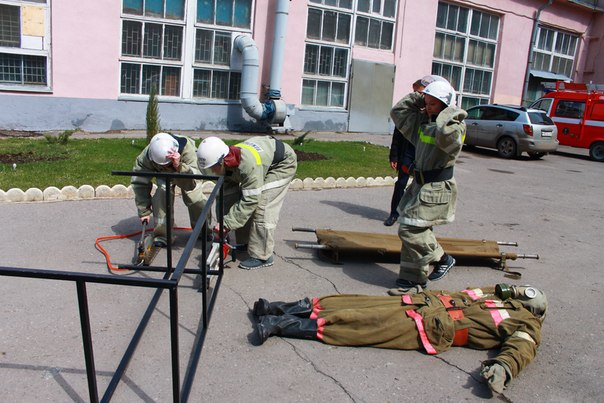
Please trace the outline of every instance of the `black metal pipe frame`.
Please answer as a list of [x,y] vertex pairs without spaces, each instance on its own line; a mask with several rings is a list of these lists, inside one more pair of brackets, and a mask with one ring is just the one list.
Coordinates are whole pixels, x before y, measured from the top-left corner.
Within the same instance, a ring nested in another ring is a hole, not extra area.
[[[185,268],[201,232],[205,228],[206,220],[211,210],[211,206],[217,201],[218,222],[221,231],[224,227],[223,219],[224,215],[223,177],[190,174],[113,171],[112,175],[153,177],[166,179],[166,191],[167,222],[171,224],[173,203],[172,198],[171,179],[179,178],[203,179],[216,181],[216,185],[211,193],[201,214],[174,269],[172,267],[171,225],[167,226],[168,251],[167,267],[156,266],[152,267],[136,266],[131,269],[142,271],[156,271],[165,273],[162,279],[147,278],[143,277],[138,278],[76,272],[28,268],[0,267],[0,276],[21,277],[76,282],[80,319],[90,401],[99,402],[88,302],[86,288],[86,283],[92,283],[155,288],[156,290],[103,396],[101,401],[106,402],[110,401],[132,357],[163,291],[168,289],[170,296],[170,316],[173,402],[187,401],[205,339],[210,318],[213,310],[224,272],[223,244],[226,240],[222,231],[220,235],[220,249],[219,270],[207,270],[207,236],[201,236],[202,257],[200,265],[202,269],[189,269]],[[197,331],[184,380],[181,389],[180,378],[178,321],[178,284],[183,273],[194,273],[202,276],[202,328]],[[218,276],[208,303],[207,275]]]

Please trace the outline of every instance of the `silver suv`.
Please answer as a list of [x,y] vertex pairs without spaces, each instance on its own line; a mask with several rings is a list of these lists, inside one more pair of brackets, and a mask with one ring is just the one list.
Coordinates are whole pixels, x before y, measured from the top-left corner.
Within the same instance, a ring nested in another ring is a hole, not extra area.
[[544,111],[517,106],[493,104],[475,106],[468,109],[468,116],[465,121],[467,126],[467,132],[464,144],[471,146],[478,146],[497,149],[498,155],[504,158],[517,158],[524,152],[528,153],[529,157],[537,159],[548,153],[556,150],[558,146],[557,133],[557,127]]

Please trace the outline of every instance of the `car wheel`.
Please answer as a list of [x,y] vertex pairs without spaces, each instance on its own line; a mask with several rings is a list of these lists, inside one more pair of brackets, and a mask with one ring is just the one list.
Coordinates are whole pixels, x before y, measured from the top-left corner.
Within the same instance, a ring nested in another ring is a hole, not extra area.
[[595,142],[590,146],[589,153],[590,158],[595,161],[604,162],[604,142]]
[[509,137],[502,137],[497,144],[497,150],[500,157],[508,159],[516,157],[517,151],[516,153],[517,147],[515,141]]
[[537,160],[541,159],[545,154],[545,153],[538,152],[536,153],[530,153],[529,156],[530,159]]

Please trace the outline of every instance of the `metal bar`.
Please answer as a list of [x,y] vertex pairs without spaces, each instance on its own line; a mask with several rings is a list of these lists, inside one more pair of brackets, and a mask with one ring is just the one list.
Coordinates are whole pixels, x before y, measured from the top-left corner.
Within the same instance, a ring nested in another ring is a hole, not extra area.
[[81,326],[85,360],[87,377],[90,401],[94,403],[99,401],[93,350],[93,346],[90,325],[90,321],[87,297],[86,286],[85,282],[81,281],[76,281]]
[[180,398],[180,374],[179,369],[180,365],[179,360],[179,354],[178,311],[178,297],[177,286],[169,290],[170,296],[170,316],[171,338],[172,371],[173,399],[175,403],[179,402]]
[[326,250],[333,249],[327,245],[319,244],[297,243],[294,243],[296,244],[294,245],[296,249],[300,248],[305,249],[319,249]]
[[167,248],[167,258],[166,262],[168,271],[172,273],[172,243],[173,205],[172,190],[171,181],[171,177],[165,177],[165,185],[166,189],[165,193],[166,217],[166,226]]
[[292,230],[294,232],[310,232],[315,233],[316,231],[315,229],[299,227],[293,227]]
[[498,241],[497,240],[497,245],[504,246],[513,246],[517,247],[518,245],[518,243],[516,242]]

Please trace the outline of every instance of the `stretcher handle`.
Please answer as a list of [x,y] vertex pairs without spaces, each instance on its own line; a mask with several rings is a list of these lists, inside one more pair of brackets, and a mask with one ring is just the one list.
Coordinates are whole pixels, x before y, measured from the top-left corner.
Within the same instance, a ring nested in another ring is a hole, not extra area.
[[321,244],[298,243],[296,243],[294,244],[296,245],[294,245],[296,249],[302,248],[303,249],[323,249],[321,250],[331,249],[329,246]]
[[518,245],[518,243],[517,242],[505,241],[497,241],[497,245],[504,246],[513,246],[517,247]]
[[292,231],[295,232],[310,232],[315,233],[316,231],[315,229],[299,227],[292,227]]
[[539,260],[540,258],[538,254],[523,254],[509,253],[505,253],[506,258],[513,260],[520,259],[532,259]]

